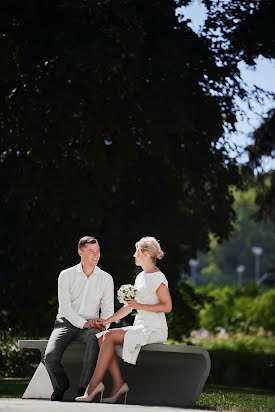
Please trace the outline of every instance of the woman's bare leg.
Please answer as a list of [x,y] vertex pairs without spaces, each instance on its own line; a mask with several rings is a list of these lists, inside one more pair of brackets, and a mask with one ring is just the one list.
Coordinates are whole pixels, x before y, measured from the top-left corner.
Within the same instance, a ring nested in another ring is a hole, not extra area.
[[126,327],[117,329],[108,330],[104,336],[100,345],[100,350],[95,370],[92,378],[87,388],[87,394],[91,393],[101,381],[107,369],[111,367],[113,373],[111,378],[115,379],[113,390],[118,384],[118,388],[121,386],[122,380],[117,359],[114,357],[115,353],[115,345],[119,344],[123,344],[125,334],[127,331]]
[[[122,378],[117,355],[115,351],[114,350],[114,354],[111,360],[108,368],[112,378],[113,383],[111,392],[110,392],[109,396],[112,396],[120,389],[124,382]],[[98,341],[100,348],[103,340],[103,335]]]

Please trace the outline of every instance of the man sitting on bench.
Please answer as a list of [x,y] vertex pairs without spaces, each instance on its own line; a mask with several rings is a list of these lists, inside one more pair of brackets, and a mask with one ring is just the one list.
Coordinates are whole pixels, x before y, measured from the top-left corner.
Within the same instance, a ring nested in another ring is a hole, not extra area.
[[105,319],[111,316],[114,312],[114,290],[113,279],[111,275],[102,270],[97,266],[100,256],[100,249],[98,241],[94,237],[86,236],[79,240],[78,247],[78,253],[81,259],[80,263],[61,272],[58,279],[58,293],[59,307],[57,316],[54,327],[48,342],[45,354],[44,361],[47,370],[51,379],[54,391],[51,397],[51,401],[59,401],[63,399],[64,392],[69,388],[70,384],[61,362],[63,353],[68,345],[74,340],[82,342],[86,344],[86,348],[83,361],[83,366],[78,389],[77,396],[82,396],[93,374],[97,359],[98,351],[98,343],[95,334],[104,329],[95,322],[99,319],[99,310],[101,317]]

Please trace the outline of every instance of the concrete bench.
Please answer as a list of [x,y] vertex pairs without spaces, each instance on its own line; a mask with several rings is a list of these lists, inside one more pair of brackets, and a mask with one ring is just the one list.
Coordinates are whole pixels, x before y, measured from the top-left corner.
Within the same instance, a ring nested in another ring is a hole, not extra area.
[[[116,348],[123,377],[129,385],[130,389],[126,403],[144,405],[157,405],[181,407],[193,406],[199,398],[210,371],[210,358],[208,352],[203,347],[163,344],[150,344],[142,347],[136,366],[121,361],[122,346],[118,345]],[[64,400],[71,401],[76,395],[79,378],[82,366],[82,362],[85,346],[78,342],[72,342],[64,352],[62,361],[71,384],[70,388],[65,392]],[[53,389],[50,379],[45,367],[41,361],[22,398],[50,399]],[[40,350],[42,359],[43,359],[48,340],[19,340],[18,344],[20,348],[36,349]],[[109,393],[111,386],[111,378],[108,371],[103,380],[106,388],[105,397]]]

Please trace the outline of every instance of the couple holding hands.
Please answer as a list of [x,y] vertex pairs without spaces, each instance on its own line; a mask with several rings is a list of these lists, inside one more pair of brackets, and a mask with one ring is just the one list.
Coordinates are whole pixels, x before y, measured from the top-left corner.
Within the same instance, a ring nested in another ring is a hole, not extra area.
[[[90,236],[85,236],[78,242],[78,252],[82,261],[75,266],[64,270],[60,273],[58,280],[58,289],[59,311],[45,353],[44,363],[51,379],[54,390],[50,400],[62,400],[64,393],[69,387],[69,381],[61,362],[63,353],[67,346],[74,340],[85,343],[86,347],[83,360],[83,364],[76,401],[83,402],[92,402],[97,394],[101,393],[101,402],[114,403],[123,395],[125,403],[129,388],[127,384],[122,378],[114,345],[122,345],[122,360],[135,365],[141,346],[151,343],[165,343],[168,333],[165,312],[172,312],[172,303],[166,276],[156,267],[156,259],[162,259],[164,254],[158,241],[153,237],[144,237],[137,242],[134,256],[136,265],[142,267],[143,271],[137,275],[134,286],[137,292],[135,299],[131,298],[126,298],[124,306],[114,313],[114,286],[112,276],[101,269],[97,266],[100,256],[100,247],[97,239]],[[133,326],[109,329],[110,324],[127,316],[133,309],[137,310]],[[111,375],[113,384],[109,397],[102,398],[104,387],[102,380],[108,368]]]

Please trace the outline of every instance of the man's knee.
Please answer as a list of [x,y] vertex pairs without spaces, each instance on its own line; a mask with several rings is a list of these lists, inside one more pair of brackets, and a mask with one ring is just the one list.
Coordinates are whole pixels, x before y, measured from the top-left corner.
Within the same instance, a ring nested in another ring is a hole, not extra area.
[[92,350],[98,350],[99,347],[98,340],[95,336],[95,338],[91,337],[90,339],[87,339],[86,344],[86,346]]
[[56,352],[58,351],[54,350],[49,350],[51,351],[46,351],[44,358],[44,362],[46,366],[50,368],[55,365],[59,362],[61,361],[62,356],[63,355]]
[[86,343],[97,343],[98,340],[96,336],[96,333],[100,333],[98,332],[100,331],[94,328],[90,328],[92,329],[87,329],[85,332],[85,337]]

